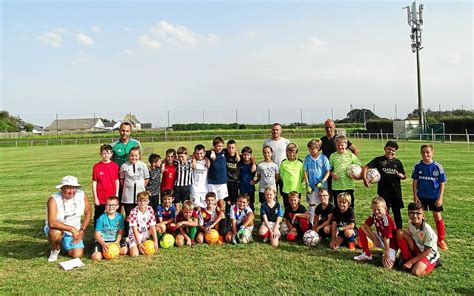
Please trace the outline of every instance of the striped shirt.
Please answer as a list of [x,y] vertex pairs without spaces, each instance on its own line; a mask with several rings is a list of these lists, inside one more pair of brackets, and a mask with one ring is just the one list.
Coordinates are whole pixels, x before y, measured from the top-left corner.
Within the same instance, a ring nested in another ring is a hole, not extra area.
[[191,177],[193,176],[192,171],[192,159],[190,158],[184,163],[179,162],[181,161],[175,161],[175,165],[177,174],[175,184],[175,186],[190,186],[192,183],[193,178]]

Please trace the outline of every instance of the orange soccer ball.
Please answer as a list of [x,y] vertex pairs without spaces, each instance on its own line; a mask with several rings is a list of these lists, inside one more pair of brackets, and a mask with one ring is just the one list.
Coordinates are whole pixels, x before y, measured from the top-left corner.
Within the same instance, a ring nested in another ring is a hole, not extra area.
[[151,255],[155,253],[156,251],[154,242],[152,240],[148,240],[143,243],[144,249],[144,253],[147,255]]
[[[373,241],[369,238],[367,237],[369,251],[370,250],[374,247]],[[363,248],[361,242],[359,238],[357,238],[356,241],[357,245],[361,248]]]
[[217,230],[213,229],[210,232],[205,234],[205,239],[207,243],[212,244],[216,244],[219,240],[219,234]]
[[109,243],[108,245],[108,249],[107,251],[103,251],[103,257],[108,260],[113,259],[119,256],[120,252],[120,246],[116,243]]

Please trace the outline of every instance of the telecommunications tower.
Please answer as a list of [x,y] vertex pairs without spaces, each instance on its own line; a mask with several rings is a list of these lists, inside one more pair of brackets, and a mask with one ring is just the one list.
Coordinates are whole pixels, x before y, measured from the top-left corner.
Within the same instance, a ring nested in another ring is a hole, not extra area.
[[408,24],[411,28],[411,34],[410,36],[412,41],[411,46],[413,53],[416,53],[417,69],[417,76],[418,98],[418,102],[419,124],[421,130],[421,134],[425,132],[425,118],[424,114],[422,97],[421,84],[421,70],[420,63],[419,52],[422,48],[422,37],[421,37],[423,21],[423,4],[420,4],[417,10],[416,2],[413,2],[411,6],[402,7],[407,10],[407,14]]

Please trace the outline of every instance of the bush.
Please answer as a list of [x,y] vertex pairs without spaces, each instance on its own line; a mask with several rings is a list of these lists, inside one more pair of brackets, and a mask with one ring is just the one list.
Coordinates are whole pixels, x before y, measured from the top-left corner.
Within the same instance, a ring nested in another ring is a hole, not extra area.
[[456,117],[452,118],[446,118],[442,120],[445,126],[445,133],[460,133],[464,134],[467,128],[467,132],[471,134],[474,133],[474,118],[470,117]]
[[378,133],[382,130],[383,133],[393,133],[393,121],[391,120],[369,120],[366,124],[366,129],[368,133]]

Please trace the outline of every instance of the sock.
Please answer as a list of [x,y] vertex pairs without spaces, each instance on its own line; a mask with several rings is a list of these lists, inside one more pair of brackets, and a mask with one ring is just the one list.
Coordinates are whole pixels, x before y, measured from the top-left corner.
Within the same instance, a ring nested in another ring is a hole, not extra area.
[[269,232],[268,230],[265,234],[261,235],[262,238],[268,238],[269,236]]
[[404,262],[405,262],[411,259],[412,257],[412,255],[410,251],[407,243],[405,239],[404,240],[403,238],[398,240],[398,246],[401,252],[401,256]]
[[314,204],[310,204],[309,207],[309,221],[312,225],[313,224],[315,212],[316,205]]
[[367,256],[371,256],[371,253],[368,246],[368,242],[367,237],[365,233],[362,229],[363,228],[359,228],[358,232],[359,236],[359,242],[362,247],[362,248],[364,252]]
[[435,220],[436,226],[438,237],[438,242],[443,241],[445,238],[445,227],[444,222],[441,218],[441,220]]
[[190,240],[195,240],[195,237],[197,233],[197,227],[188,227],[188,236],[192,239]]
[[355,234],[351,235],[348,239],[349,242],[355,242]]

